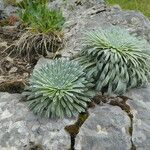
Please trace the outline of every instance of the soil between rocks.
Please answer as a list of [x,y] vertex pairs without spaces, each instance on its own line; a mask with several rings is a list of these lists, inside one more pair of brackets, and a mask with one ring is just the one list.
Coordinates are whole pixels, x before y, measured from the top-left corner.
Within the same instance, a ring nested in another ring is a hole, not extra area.
[[[20,30],[17,29],[10,26],[7,29],[3,28],[0,29],[0,92],[19,93],[21,93],[26,85],[28,80],[29,75],[33,68],[33,64],[31,64],[24,59],[20,57],[15,57],[12,52],[12,55],[11,53],[14,47],[13,46],[14,41],[18,39],[20,35]],[[7,49],[9,51],[4,51]]]

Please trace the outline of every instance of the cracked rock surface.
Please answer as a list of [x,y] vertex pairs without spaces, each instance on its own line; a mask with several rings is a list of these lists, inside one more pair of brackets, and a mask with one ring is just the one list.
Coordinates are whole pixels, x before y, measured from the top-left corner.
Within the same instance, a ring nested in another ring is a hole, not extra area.
[[128,105],[130,105],[131,110],[134,117],[133,118],[133,127],[132,140],[137,149],[138,150],[149,150],[150,148],[150,113],[150,84],[147,84],[149,85],[145,88],[141,88],[132,90],[125,95],[127,95],[133,99],[133,101],[127,101]]
[[150,107],[149,107],[143,102],[136,100],[132,101],[129,101],[128,104],[130,105],[132,113],[134,117],[133,118],[133,126],[132,139],[134,146],[135,144],[136,150],[149,150],[150,148],[150,114],[149,116],[150,112]]
[[132,120],[127,113],[118,106],[112,106],[109,104],[104,104],[95,108],[90,110],[90,117],[88,118],[80,129],[80,131],[76,139],[76,150],[113,150],[111,149],[120,150],[149,150],[150,148],[150,115],[149,117],[150,111],[149,103],[150,101],[149,95],[150,93],[150,88],[148,84],[147,88],[143,88],[137,89],[132,90],[125,95],[129,96],[133,99],[127,101],[126,104],[130,107],[130,111],[133,116]]
[[92,110],[90,112],[90,117],[88,118],[80,129],[80,133],[78,135],[76,139],[76,150],[130,150],[131,148],[131,141],[128,129],[129,129],[130,125],[130,119],[126,114],[126,113],[116,106],[112,106],[105,104],[107,105],[102,106],[98,106]]

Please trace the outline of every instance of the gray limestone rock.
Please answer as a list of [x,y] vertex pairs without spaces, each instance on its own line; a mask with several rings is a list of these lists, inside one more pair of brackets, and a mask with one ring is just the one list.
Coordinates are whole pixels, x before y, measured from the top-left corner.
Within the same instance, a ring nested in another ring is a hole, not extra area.
[[0,150],[28,150],[31,145],[35,147],[41,147],[45,150],[67,150],[70,146],[70,138],[64,129],[65,126],[71,123],[72,120],[67,119],[57,120],[48,119],[39,117],[33,114],[27,107],[25,102],[21,102],[18,100],[20,100],[22,96],[18,94],[17,94],[0,93]]
[[76,150],[130,150],[131,146],[131,138],[129,134],[130,120],[130,119],[126,114],[126,113],[116,106],[105,105],[103,106],[98,106],[92,110],[90,111],[90,115],[81,128],[79,133],[76,139]]
[[0,0],[0,11],[4,9],[4,4],[3,0]]
[[137,149],[138,150],[149,150],[150,148],[150,113],[150,85],[149,83],[146,87],[135,89],[130,90],[126,95],[134,100],[129,100],[128,103],[130,106],[132,113],[134,117],[133,118],[133,131],[132,140]]
[[143,15],[142,13],[133,11],[129,10],[131,11],[124,11],[122,10],[118,7],[112,7],[110,12],[107,13],[107,15],[106,20],[112,24],[114,25],[118,25],[123,27],[130,31],[132,33],[139,37],[141,37],[145,39],[150,42],[150,20]]
[[126,93],[127,96],[135,100],[145,102],[143,103],[147,103],[145,104],[150,106],[150,83],[145,86],[146,87],[140,88],[136,88],[131,90]]
[[[137,99],[136,100],[128,101],[129,106],[130,105],[132,112],[132,113],[134,117],[133,118],[133,126],[132,139],[134,146],[135,144],[136,150],[149,150],[150,148],[150,107],[144,102],[141,101]],[[150,99],[149,100],[150,102]]]
[[46,65],[46,64],[51,62],[52,60],[47,58],[41,57],[43,58],[40,58],[34,68],[34,69],[38,69],[41,68],[41,67]]
[[5,6],[4,13],[5,14],[7,15],[5,16],[10,16],[14,14],[16,14],[17,10],[17,7],[15,7],[10,5],[6,7]]
[[0,0],[0,20],[3,19],[4,15],[3,13],[4,7],[4,5],[3,0]]
[[133,89],[125,95],[132,99],[128,100],[127,103],[130,107],[131,114],[133,115],[133,118],[129,118],[128,114],[120,108],[117,106],[113,106],[106,104],[103,106],[98,106],[94,109],[90,111],[90,117],[86,120],[84,124],[81,128],[79,133],[76,139],[76,150],[111,150],[113,149],[118,150],[129,150],[134,147],[138,150],[149,150],[150,146],[150,115],[149,117],[150,111],[150,97],[149,99],[150,87],[148,83],[148,86],[144,88],[134,89]]

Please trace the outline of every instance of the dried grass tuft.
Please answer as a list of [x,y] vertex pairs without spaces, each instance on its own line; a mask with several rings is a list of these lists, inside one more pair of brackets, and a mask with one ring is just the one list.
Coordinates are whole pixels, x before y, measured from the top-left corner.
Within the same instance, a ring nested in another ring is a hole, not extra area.
[[24,58],[28,61],[30,62],[34,60],[39,58],[39,57],[43,56],[45,57],[50,55],[50,54],[58,52],[63,46],[63,35],[50,32],[49,34],[41,33],[33,33],[29,31],[27,32],[26,32],[21,36],[19,40],[14,43],[3,52],[9,53],[8,54],[8,56],[12,55],[16,57],[20,56]]

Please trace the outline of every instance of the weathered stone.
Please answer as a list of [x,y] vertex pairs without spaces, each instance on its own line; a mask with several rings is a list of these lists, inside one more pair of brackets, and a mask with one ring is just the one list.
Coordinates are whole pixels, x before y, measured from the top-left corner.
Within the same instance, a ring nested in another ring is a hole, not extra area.
[[70,146],[70,138],[66,132],[65,133],[64,127],[69,124],[72,123],[71,120],[67,119],[57,120],[48,119],[39,117],[35,115],[30,111],[29,110],[25,102],[21,102],[18,100],[20,100],[22,96],[18,94],[17,94],[0,93],[0,150],[29,150],[30,144],[33,143],[35,147],[41,147],[45,150],[67,150]]
[[144,102],[148,105],[150,106],[150,82],[149,84],[142,88],[136,88],[131,90],[126,93],[127,96],[135,100]]
[[0,11],[4,9],[4,4],[3,0],[0,0]]
[[3,0],[0,0],[0,20],[3,19],[4,15],[3,12],[4,8],[4,4]]
[[133,118],[133,127],[132,140],[134,145],[136,146],[137,150],[149,150],[150,146],[150,115],[149,117],[150,111],[150,84],[148,84],[147,87],[143,88],[133,89],[126,94],[129,97],[133,99],[134,100],[129,100],[128,103],[131,109],[132,113],[134,117]]
[[6,16],[10,16],[16,14],[17,10],[17,7],[11,6],[12,5],[8,6],[4,9],[4,14],[5,12]]
[[38,69],[41,68],[41,67],[46,65],[46,64],[51,62],[52,60],[47,58],[41,57],[43,58],[40,58],[34,68],[34,69]]
[[106,20],[112,24],[114,25],[118,25],[123,27],[129,30],[130,32],[135,34],[140,37],[144,38],[150,42],[150,23],[149,19],[145,17],[142,13],[133,11],[124,11],[122,10],[118,7],[112,7],[110,12],[107,13]]
[[150,107],[143,102],[138,100],[134,100],[132,101],[128,101],[129,106],[130,105],[132,111],[133,117],[134,115],[133,120],[133,126],[132,139],[133,143],[135,146],[137,150],[149,150],[150,148],[150,115],[149,117],[150,111]]
[[129,134],[130,120],[126,113],[116,106],[105,105],[103,106],[98,106],[92,110],[90,111],[90,115],[81,128],[79,133],[76,139],[76,150],[124,150],[130,150],[131,146],[131,138]]

